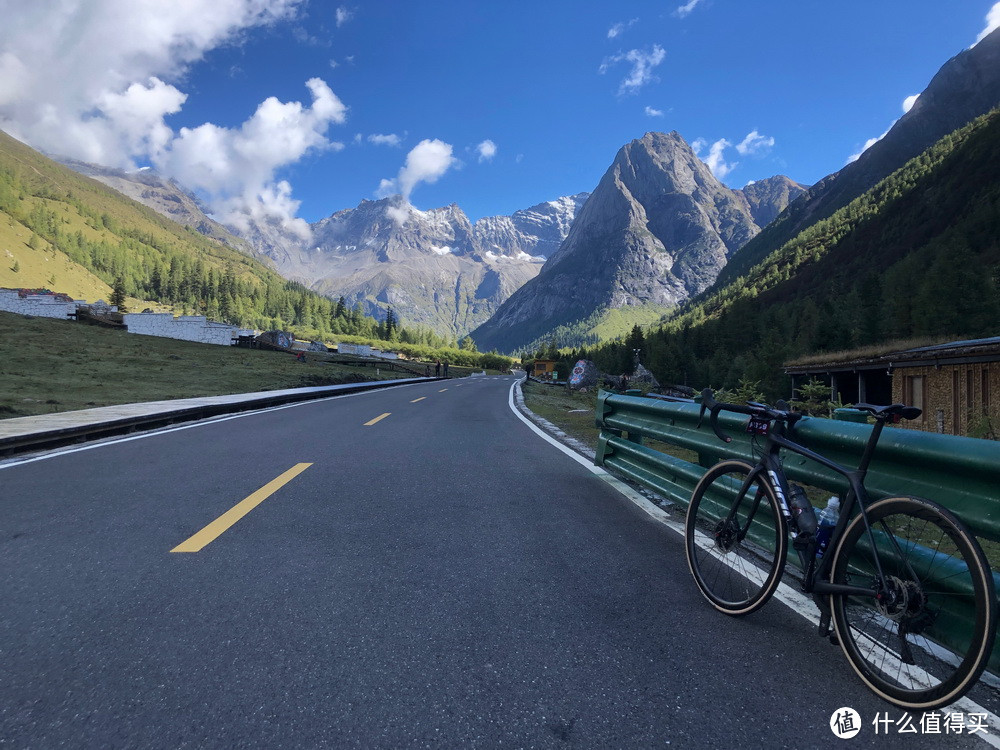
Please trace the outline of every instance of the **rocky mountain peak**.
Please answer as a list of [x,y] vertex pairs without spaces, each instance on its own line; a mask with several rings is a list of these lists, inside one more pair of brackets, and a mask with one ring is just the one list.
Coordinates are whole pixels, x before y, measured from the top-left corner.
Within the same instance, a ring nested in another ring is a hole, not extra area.
[[731,256],[761,230],[754,214],[779,211],[798,188],[787,178],[767,180],[748,197],[721,184],[679,133],[650,132],[622,147],[598,185],[579,212],[563,244],[551,255],[538,276],[512,295],[491,320],[472,333],[481,346],[510,350],[527,344],[560,326],[576,326],[604,309],[642,307],[665,311],[708,287]]

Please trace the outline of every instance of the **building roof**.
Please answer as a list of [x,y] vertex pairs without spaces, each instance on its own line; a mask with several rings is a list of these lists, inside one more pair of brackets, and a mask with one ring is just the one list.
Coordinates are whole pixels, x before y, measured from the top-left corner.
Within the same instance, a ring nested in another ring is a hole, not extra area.
[[1000,336],[976,339],[955,341],[888,352],[878,355],[860,356],[855,358],[845,357],[842,353],[835,359],[804,364],[790,364],[785,366],[785,372],[791,375],[842,372],[855,372],[860,370],[893,369],[904,367],[914,367],[935,366],[942,364],[961,364],[1000,361]]

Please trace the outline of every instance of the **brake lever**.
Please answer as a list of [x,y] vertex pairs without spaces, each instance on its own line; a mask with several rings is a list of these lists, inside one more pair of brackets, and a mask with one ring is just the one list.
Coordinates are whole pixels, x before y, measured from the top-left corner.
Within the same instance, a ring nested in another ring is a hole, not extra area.
[[722,409],[720,404],[716,404],[712,409],[711,414],[711,423],[713,430],[718,438],[725,443],[731,443],[733,438],[722,432],[717,423],[718,412]]

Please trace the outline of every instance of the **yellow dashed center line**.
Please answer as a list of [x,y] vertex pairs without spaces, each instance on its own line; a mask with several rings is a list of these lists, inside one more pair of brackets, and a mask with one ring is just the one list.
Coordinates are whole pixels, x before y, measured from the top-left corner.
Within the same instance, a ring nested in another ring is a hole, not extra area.
[[421,397],[411,401],[410,403],[416,403],[423,400],[427,398],[428,397]]
[[377,423],[392,414],[388,412],[382,414],[375,418],[365,423],[364,422],[364,426],[371,426]]
[[443,388],[445,389],[441,389],[438,391],[439,393],[444,392],[448,390],[447,388]]
[[279,489],[312,465],[311,463],[299,463],[270,482],[249,496],[218,518],[171,550],[171,552],[197,552],[213,541],[262,502]]

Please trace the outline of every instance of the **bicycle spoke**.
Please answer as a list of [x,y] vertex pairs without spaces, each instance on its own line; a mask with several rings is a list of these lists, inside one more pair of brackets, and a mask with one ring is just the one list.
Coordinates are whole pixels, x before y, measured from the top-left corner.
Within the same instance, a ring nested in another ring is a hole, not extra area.
[[747,614],[766,602],[779,582],[784,560],[784,530],[775,499],[759,477],[747,483],[751,467],[743,462],[730,461],[723,463],[706,473],[695,492],[688,513],[686,537],[688,562],[699,588],[712,604],[728,614]]
[[[842,646],[860,676],[878,693],[900,705],[925,709],[949,703],[966,691],[984,667],[995,630],[992,576],[976,543],[953,519],[931,503],[911,498],[895,498],[877,502],[868,509],[869,520],[878,531],[870,539],[859,516],[848,527],[834,563],[833,581],[869,587],[874,581],[878,597],[834,597],[834,616]],[[886,577],[879,583],[878,570]]]

